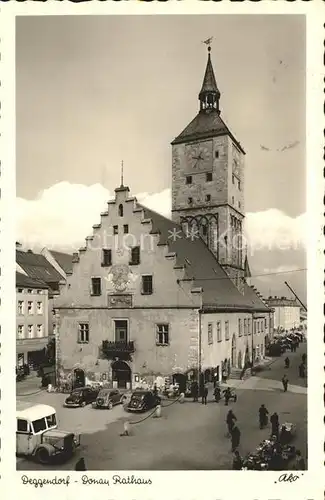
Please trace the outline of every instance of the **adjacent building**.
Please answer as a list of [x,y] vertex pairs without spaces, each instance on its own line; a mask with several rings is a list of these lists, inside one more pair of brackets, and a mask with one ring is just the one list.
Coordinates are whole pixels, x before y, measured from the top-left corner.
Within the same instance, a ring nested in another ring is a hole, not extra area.
[[270,296],[267,300],[267,303],[270,308],[274,309],[274,329],[278,331],[288,331],[299,327],[301,323],[301,307],[299,303],[294,299],[289,299],[284,296],[280,297],[274,296],[275,297]]
[[55,333],[55,316],[53,312],[53,299],[59,292],[59,283],[66,279],[66,271],[71,271],[72,261],[72,256],[59,252],[49,251],[44,249],[41,255],[30,250],[24,251],[20,243],[16,243],[16,274],[17,326],[17,365],[19,366],[25,363],[36,366],[43,360],[44,350],[49,340]]
[[264,356],[266,338],[272,334],[271,309],[247,282],[249,267],[242,243],[242,228],[244,217],[244,150],[220,116],[220,93],[217,87],[209,50],[207,66],[199,99],[199,111],[196,117],[172,143],[172,221],[138,203],[123,182],[93,228],[93,234],[86,238],[86,244],[74,255],[72,269],[55,300],[56,322],[56,347],[58,380],[85,383],[95,380],[105,381],[116,387],[131,387],[145,382],[149,384],[167,378],[176,380],[182,384],[204,372],[207,380],[217,376],[219,380],[224,369],[229,374]]
[[48,317],[49,313],[48,302],[48,287],[44,282],[33,279],[21,273],[16,272],[16,325],[17,329],[16,334],[16,365],[21,366],[25,364],[32,366],[40,363],[43,357],[45,348],[48,341]]

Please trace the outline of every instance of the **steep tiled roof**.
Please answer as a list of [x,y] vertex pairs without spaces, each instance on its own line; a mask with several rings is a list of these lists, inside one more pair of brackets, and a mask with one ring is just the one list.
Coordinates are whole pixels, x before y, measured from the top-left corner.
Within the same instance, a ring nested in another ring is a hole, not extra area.
[[205,139],[217,136],[229,135],[240,150],[245,153],[242,147],[232,134],[220,115],[216,110],[212,110],[209,112],[199,112],[186,128],[173,140],[172,144],[176,144],[198,139]]
[[50,252],[53,257],[57,262],[62,269],[66,273],[72,272],[72,267],[73,267],[72,263],[73,257],[72,255],[61,252],[50,250]]
[[261,312],[265,311],[266,312],[270,312],[270,310],[260,297],[255,293],[254,289],[246,284],[245,283],[244,290],[244,296],[245,296],[252,302],[254,309]]
[[[153,225],[152,232],[156,232],[160,234],[159,244],[168,243],[170,252],[175,252],[177,255],[177,265],[185,265],[186,269],[186,277],[190,279],[194,277],[193,288],[202,287],[203,291],[203,307],[207,309],[211,308],[249,310],[258,310],[262,308],[268,310],[260,300],[251,289],[247,286],[243,295],[238,290],[218,262],[213,254],[201,239],[195,239],[193,241],[182,232],[181,227],[177,224],[155,212],[141,205],[144,210],[145,218],[151,218]],[[170,238],[172,234],[178,235],[178,237]]]
[[33,288],[42,289],[46,289],[48,288],[47,284],[39,280],[37,280],[18,272],[16,272],[16,286],[19,287]]
[[59,283],[62,279],[62,277],[50,263],[46,259],[43,255],[37,254],[30,251],[24,252],[16,249],[16,261],[19,265],[27,274],[31,278],[42,281],[48,284],[55,284]]

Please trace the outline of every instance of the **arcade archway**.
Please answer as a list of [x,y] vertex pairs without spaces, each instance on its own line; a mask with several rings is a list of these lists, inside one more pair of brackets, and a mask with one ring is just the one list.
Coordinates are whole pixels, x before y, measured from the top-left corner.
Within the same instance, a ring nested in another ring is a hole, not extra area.
[[114,384],[114,381],[117,387],[118,388],[127,388],[131,386],[131,370],[129,366],[126,362],[122,361],[116,361],[112,363],[112,379]]

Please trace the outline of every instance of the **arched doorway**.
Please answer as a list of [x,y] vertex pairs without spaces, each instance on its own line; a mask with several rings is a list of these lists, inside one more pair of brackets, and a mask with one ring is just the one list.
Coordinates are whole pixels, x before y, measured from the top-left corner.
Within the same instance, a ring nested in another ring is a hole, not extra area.
[[238,356],[238,368],[241,369],[242,369],[242,353],[243,352],[239,351]]
[[129,366],[126,362],[122,361],[116,361],[112,363],[112,376],[113,384],[118,388],[129,388],[131,385],[131,370]]
[[236,337],[234,333],[232,337],[231,355],[231,363],[232,367],[236,367]]
[[178,384],[179,386],[179,391],[184,393],[186,392],[187,378],[185,374],[179,373],[177,373],[173,375],[173,384]]
[[74,370],[73,375],[73,388],[85,387],[85,374],[84,370],[78,368]]

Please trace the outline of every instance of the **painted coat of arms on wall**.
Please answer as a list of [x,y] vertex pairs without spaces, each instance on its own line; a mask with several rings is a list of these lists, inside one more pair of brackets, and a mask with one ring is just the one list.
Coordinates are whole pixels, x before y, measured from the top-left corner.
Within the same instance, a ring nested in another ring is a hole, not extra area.
[[128,265],[124,264],[118,264],[112,266],[109,272],[107,279],[112,284],[113,288],[116,292],[123,292],[128,289],[130,285],[136,278],[131,270]]

